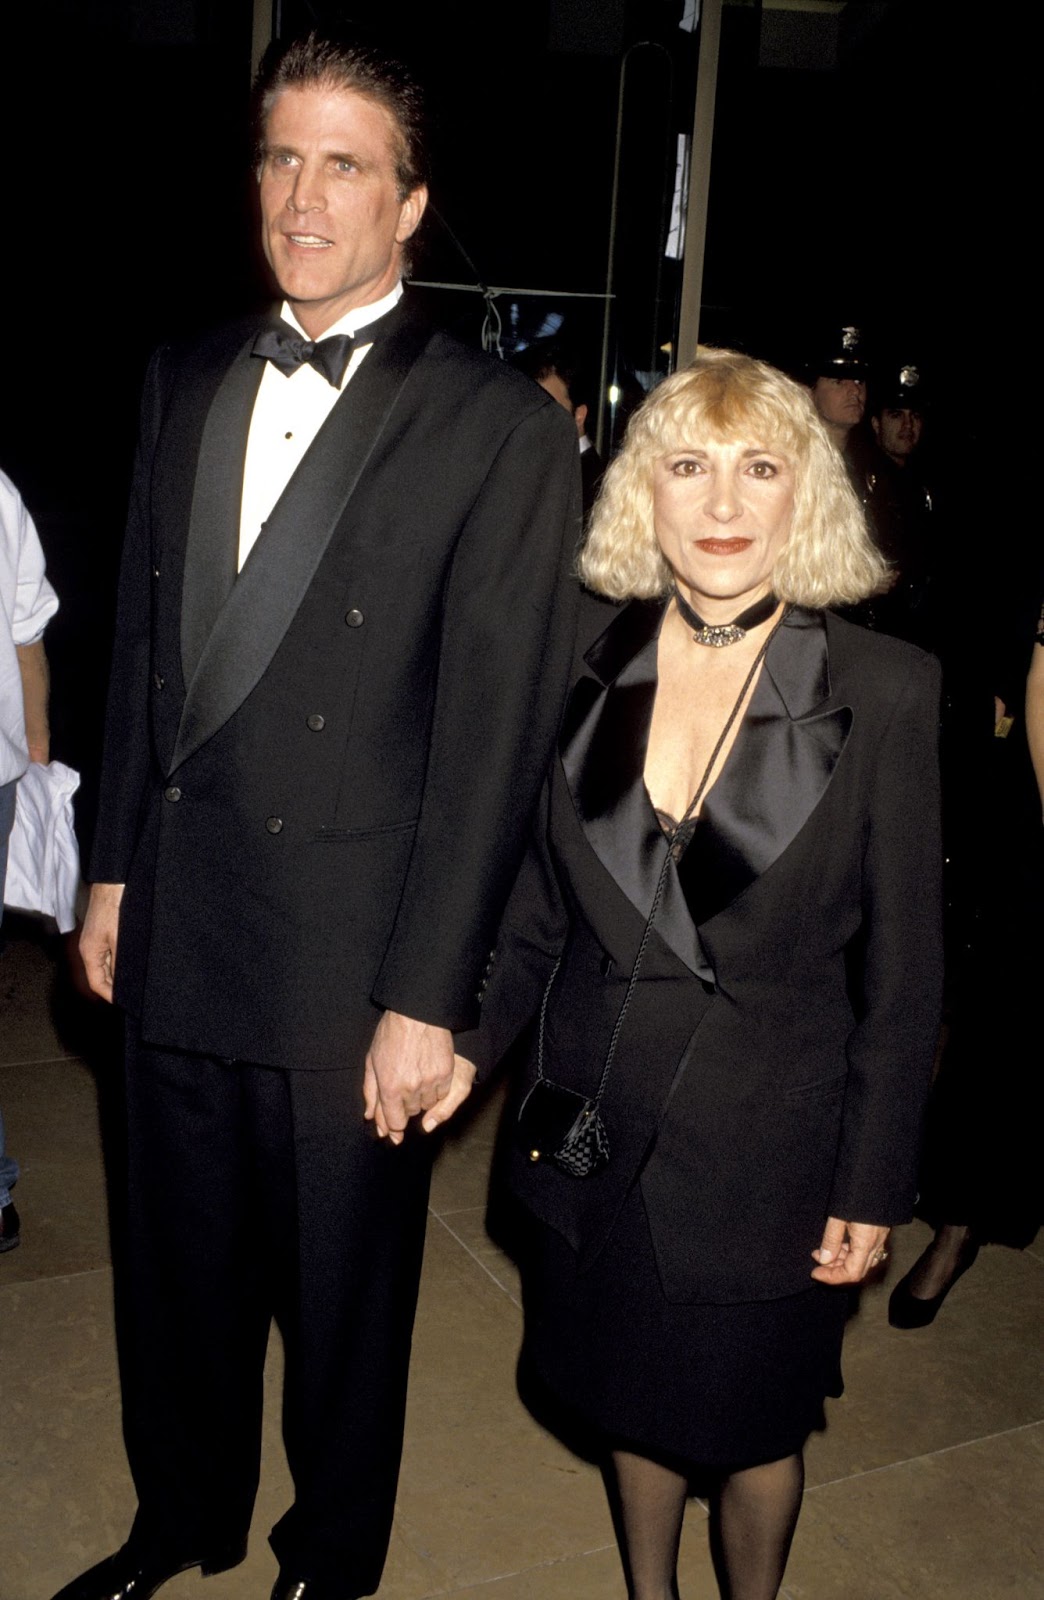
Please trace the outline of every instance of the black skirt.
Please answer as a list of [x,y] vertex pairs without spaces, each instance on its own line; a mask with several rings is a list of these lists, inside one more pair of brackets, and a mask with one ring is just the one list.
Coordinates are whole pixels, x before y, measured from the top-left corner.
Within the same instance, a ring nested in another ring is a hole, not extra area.
[[850,1299],[848,1291],[811,1282],[808,1291],[776,1300],[727,1305],[670,1303],[664,1298],[639,1185],[635,1185],[603,1250],[584,1274],[577,1273],[575,1253],[561,1236],[534,1220],[522,1254],[526,1315],[523,1369],[577,1420],[613,1444],[698,1467],[735,1469],[781,1459],[801,1450],[810,1432],[823,1425],[823,1399],[844,1392],[839,1355]]

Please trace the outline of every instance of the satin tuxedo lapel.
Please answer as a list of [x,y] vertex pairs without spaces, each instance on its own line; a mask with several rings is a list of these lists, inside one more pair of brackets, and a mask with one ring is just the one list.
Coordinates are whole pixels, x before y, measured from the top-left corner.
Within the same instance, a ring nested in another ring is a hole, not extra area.
[[[662,602],[634,602],[621,613],[584,657],[596,678],[584,676],[575,687],[568,707],[560,743],[562,765],[580,825],[595,854],[643,917],[648,917],[668,847],[644,786],[644,764],[657,681],[656,650],[664,609]],[[657,934],[692,972],[710,982],[714,973],[706,959],[675,868],[671,862],[654,926]]]
[[821,614],[795,607],[774,639],[748,711],[725,768],[705,799],[699,824],[679,866],[679,877],[691,912],[700,926],[722,912],[778,859],[801,830],[826,791],[851,728],[853,715],[850,706],[830,704],[830,681],[825,622]]
[[229,471],[229,463],[244,463],[250,419],[265,364],[251,357],[252,338],[239,352],[221,384],[208,411],[200,445],[185,556],[181,619],[181,654],[185,686],[191,685],[211,631],[236,581],[242,472]]
[[[722,912],[778,858],[796,836],[827,789],[852,723],[848,706],[831,707],[825,625],[820,615],[795,607],[773,641],[750,706],[723,771],[705,799],[695,835],[678,865],[671,860],[654,930],[695,975],[713,982],[714,970],[700,939],[700,927]],[[656,685],[656,653],[663,603],[635,602],[619,615],[584,658],[593,676],[583,676],[572,693],[560,742],[562,766],[581,828],[600,861],[642,915],[648,917],[668,847],[645,788],[643,772]]]
[[[228,463],[244,461],[250,416],[263,364],[250,354],[252,340],[239,353],[216,396],[203,434],[184,573],[182,640],[187,689],[170,772],[201,747],[237,710],[265,672],[295,616],[401,390],[431,334],[426,326],[404,318],[371,351],[328,417],[270,515],[237,579],[234,575],[238,538],[241,473],[229,474]],[[228,581],[229,559],[233,566],[233,582]]]

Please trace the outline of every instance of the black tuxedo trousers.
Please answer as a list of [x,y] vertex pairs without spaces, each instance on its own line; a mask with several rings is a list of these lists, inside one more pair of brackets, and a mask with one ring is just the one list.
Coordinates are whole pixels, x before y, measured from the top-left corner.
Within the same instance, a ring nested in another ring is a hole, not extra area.
[[432,1143],[417,1133],[394,1149],[362,1124],[354,1074],[287,1071],[143,1045],[133,1022],[125,1045],[131,1205],[118,1296],[118,1331],[126,1445],[140,1504],[133,1536],[146,1548],[184,1561],[247,1538],[261,1458],[262,1373],[273,1310],[284,1345],[287,1382],[284,1441],[295,1488],[295,1502],[271,1533],[272,1548],[285,1569],[329,1582],[348,1597],[376,1592],[385,1558],[396,1492],[412,1328],[424,1235]]

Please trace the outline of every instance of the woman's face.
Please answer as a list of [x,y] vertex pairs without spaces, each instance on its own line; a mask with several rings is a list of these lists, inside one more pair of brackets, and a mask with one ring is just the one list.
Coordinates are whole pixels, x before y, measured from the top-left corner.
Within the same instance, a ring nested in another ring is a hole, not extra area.
[[747,441],[724,443],[709,441],[659,457],[653,468],[654,527],[659,546],[681,590],[708,622],[728,611],[726,620],[770,590],[773,567],[790,533],[796,481],[791,463],[778,452]]

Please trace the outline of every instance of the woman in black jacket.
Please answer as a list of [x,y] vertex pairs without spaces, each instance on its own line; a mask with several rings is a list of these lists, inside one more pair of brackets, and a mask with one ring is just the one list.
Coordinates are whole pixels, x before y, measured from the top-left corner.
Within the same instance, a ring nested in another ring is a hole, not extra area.
[[[592,599],[587,651],[569,702],[535,840],[507,910],[477,1032],[459,1040],[460,1053],[486,1072],[530,1019],[537,1020],[523,1107],[509,1178],[532,1223],[524,1257],[527,1359],[544,1384],[600,1433],[616,1479],[624,1563],[633,1600],[677,1596],[676,1559],[689,1473],[698,1466],[718,1473],[714,1525],[719,1574],[729,1600],[768,1600],[777,1593],[801,1499],[803,1442],[841,1386],[839,1359],[848,1288],[884,1258],[888,1228],[910,1217],[920,1117],[936,1039],[941,983],[936,662],[916,649],[840,622],[824,608],[865,597],[886,580],[841,463],[803,390],[763,363],[714,350],[659,386],[632,420],[623,451],[610,468],[580,565],[589,588],[627,606],[615,612]],[[586,1177],[564,1169],[562,1088],[592,1100],[605,1145]]]

